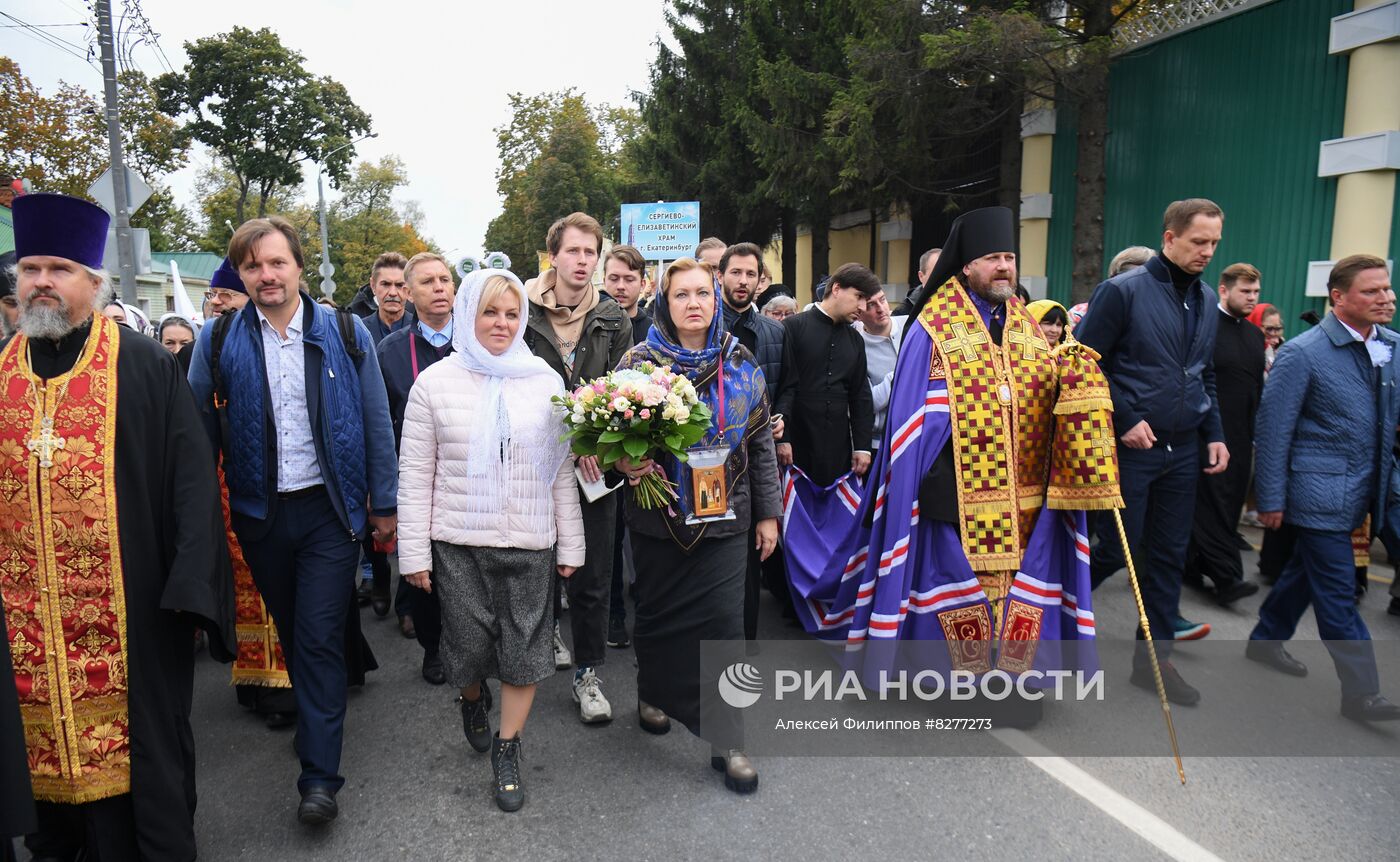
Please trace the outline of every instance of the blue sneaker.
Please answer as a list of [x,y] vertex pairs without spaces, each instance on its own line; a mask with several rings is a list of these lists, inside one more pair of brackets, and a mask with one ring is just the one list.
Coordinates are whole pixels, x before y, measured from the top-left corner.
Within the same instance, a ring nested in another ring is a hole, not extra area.
[[1192,622],[1178,616],[1174,623],[1174,639],[1178,641],[1186,641],[1202,639],[1211,634],[1211,626],[1207,623],[1200,623]]

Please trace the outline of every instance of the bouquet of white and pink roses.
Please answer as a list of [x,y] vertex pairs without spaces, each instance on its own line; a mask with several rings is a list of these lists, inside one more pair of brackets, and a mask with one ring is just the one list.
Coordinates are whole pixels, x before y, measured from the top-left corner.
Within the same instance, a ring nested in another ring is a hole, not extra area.
[[[566,437],[576,455],[597,457],[601,469],[611,469],[624,455],[632,461],[667,453],[684,462],[687,450],[703,438],[711,425],[711,410],[701,402],[693,384],[684,376],[647,362],[632,368],[617,370],[553,400],[565,408]],[[664,508],[677,498],[675,486],[658,470],[647,474],[636,486],[636,500],[643,509]]]

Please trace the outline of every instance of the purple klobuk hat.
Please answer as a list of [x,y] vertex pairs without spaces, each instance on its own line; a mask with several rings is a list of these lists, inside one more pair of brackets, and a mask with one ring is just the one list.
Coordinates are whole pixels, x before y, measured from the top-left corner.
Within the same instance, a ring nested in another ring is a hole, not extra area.
[[246,294],[246,288],[237,272],[226,257],[210,278],[210,287],[217,289],[226,289]]
[[36,193],[15,198],[12,205],[16,257],[49,256],[69,259],[92,269],[102,269],[110,217],[99,205],[75,197],[51,193]]

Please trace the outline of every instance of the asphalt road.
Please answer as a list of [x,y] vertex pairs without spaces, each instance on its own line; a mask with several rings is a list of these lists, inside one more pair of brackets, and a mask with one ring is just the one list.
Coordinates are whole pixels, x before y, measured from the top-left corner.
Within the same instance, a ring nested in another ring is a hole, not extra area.
[[[297,764],[288,731],[272,731],[236,705],[226,667],[202,658],[197,669],[194,726],[199,755],[197,832],[203,860],[250,860],[671,859],[1098,859],[1363,860],[1400,858],[1400,757],[1193,757],[1185,740],[1187,786],[1178,784],[1170,757],[1040,757],[1033,736],[997,731],[1008,752],[1001,757],[757,757],[761,788],[749,798],[730,794],[708,764],[708,746],[679,728],[658,738],[637,729],[632,651],[612,649],[600,675],[617,717],[609,726],[582,726],[569,693],[570,674],[561,672],[541,687],[523,742],[528,803],[519,814],[503,814],[492,804],[489,760],[467,748],[451,690],[428,685],[419,677],[420,648],[365,609],[364,625],[382,666],[350,699],[338,820],[326,829],[308,830],[295,822]],[[1183,615],[1213,624],[1212,640],[1245,639],[1264,593],[1224,610],[1189,588],[1183,599]],[[1131,638],[1136,616],[1125,577],[1119,575],[1095,594],[1100,635]],[[1400,617],[1386,615],[1389,566],[1377,564],[1363,612],[1375,640],[1400,640]],[[1212,675],[1186,644],[1178,663],[1210,704]],[[794,636],[769,606],[762,621],[764,637]],[[1297,637],[1317,638],[1309,617]],[[1400,756],[1400,727],[1389,732]]]

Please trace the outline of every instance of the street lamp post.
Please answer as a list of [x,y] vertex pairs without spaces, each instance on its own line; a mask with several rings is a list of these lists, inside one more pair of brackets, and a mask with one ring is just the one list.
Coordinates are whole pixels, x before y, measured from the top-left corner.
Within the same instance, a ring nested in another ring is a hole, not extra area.
[[330,260],[327,211],[324,194],[322,165],[332,154],[366,139],[377,137],[377,133],[370,133],[332,150],[324,155],[317,164],[318,174],[318,205],[321,253],[321,260],[318,271],[321,276],[320,288],[324,297],[333,300],[336,284],[332,278],[334,267]]

